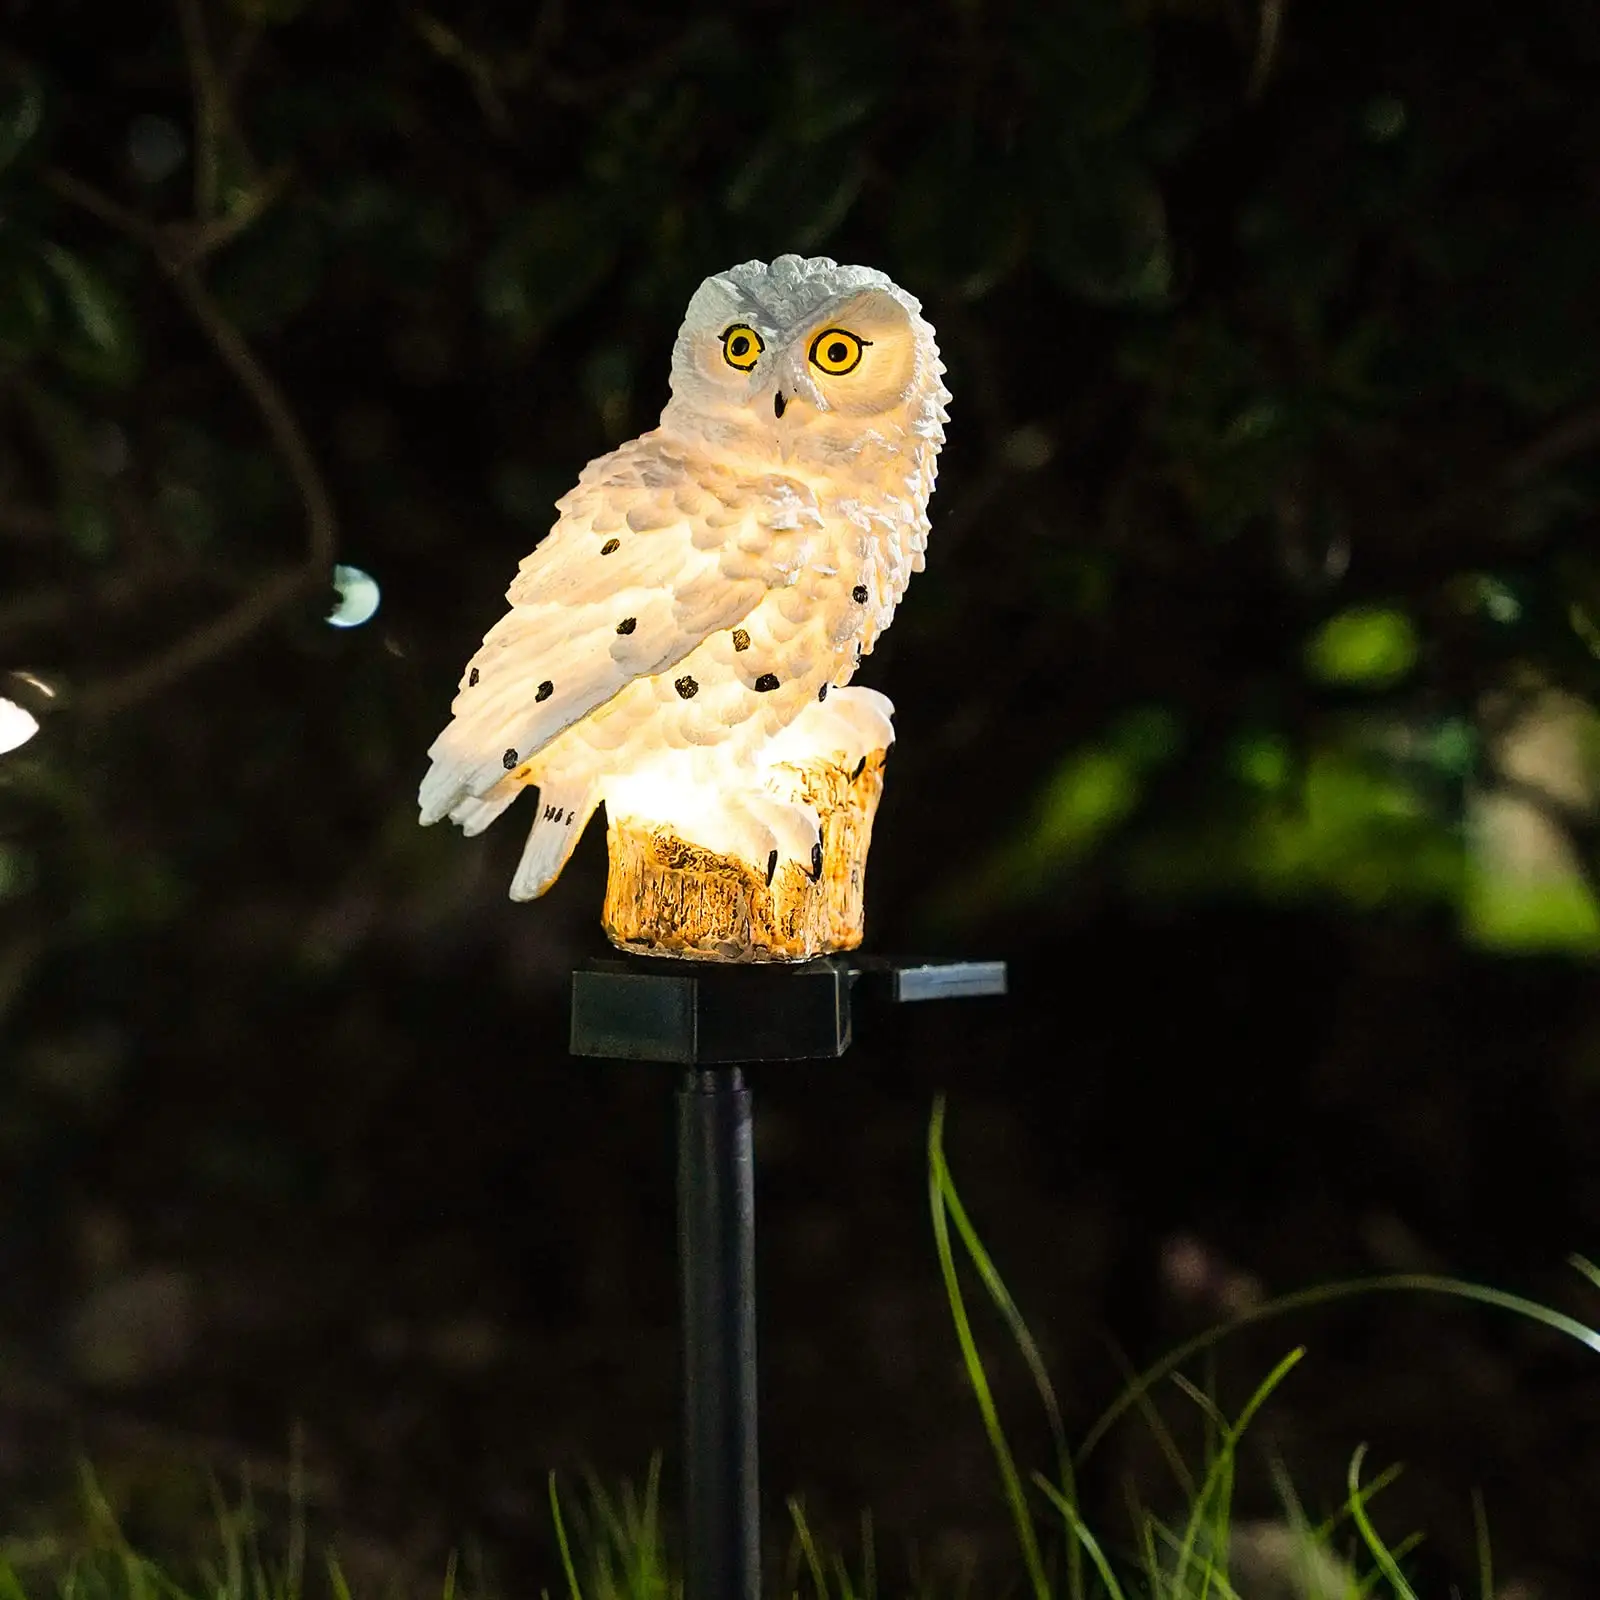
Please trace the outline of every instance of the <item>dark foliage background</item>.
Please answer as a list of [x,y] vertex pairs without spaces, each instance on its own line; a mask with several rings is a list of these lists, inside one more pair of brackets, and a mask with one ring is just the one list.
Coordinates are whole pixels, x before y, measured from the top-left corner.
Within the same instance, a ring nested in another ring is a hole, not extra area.
[[[79,1447],[138,1517],[181,1521],[196,1459],[276,1481],[298,1426],[318,1518],[378,1570],[429,1573],[460,1538],[515,1576],[544,1569],[543,1471],[637,1472],[674,1430],[668,1083],[648,1069],[577,1066],[564,1055],[565,973],[594,943],[604,852],[593,838],[545,903],[508,906],[515,824],[477,843],[414,826],[413,790],[463,661],[581,463],[654,422],[677,316],[708,271],[790,249],[879,265],[920,296],[939,331],[956,397],[928,567],[864,677],[900,707],[869,906],[875,946],[1007,956],[1011,1002],[884,1024],[841,1066],[775,1071],[759,1085],[768,1482],[837,1530],[873,1504],[884,1546],[939,1572],[1005,1548],[999,1501],[938,1300],[921,1180],[930,1096],[949,1090],[957,1176],[1051,1355],[1080,1429],[1121,1385],[1103,1330],[1136,1360],[1252,1298],[1350,1272],[1437,1265],[1600,1313],[1562,1261],[1600,1226],[1597,818],[1600,12],[1582,0],[1406,6],[1242,0],[951,0],[941,5],[356,4],[354,0],[6,0],[0,83],[0,691],[43,725],[0,763],[0,1496],[18,1533],[48,1521]],[[1600,1393],[1593,1368],[1542,1335],[1448,1306],[1392,1301],[1321,1313],[1232,1346],[1219,1381],[1237,1396],[1293,1341],[1312,1348],[1266,1431],[1316,1505],[1333,1503],[1355,1443],[1412,1466],[1383,1502],[1392,1529],[1426,1526],[1425,1582],[1470,1570],[1469,1490],[1484,1488],[1503,1573],[1551,1596],[1594,1592]],[[1113,1520],[1130,1470],[1159,1499],[1169,1480],[1134,1426],[1100,1457],[1085,1494]],[[372,575],[383,603],[363,627],[327,626],[335,563]],[[1001,1392],[1028,1442],[1025,1380],[1002,1365]]]

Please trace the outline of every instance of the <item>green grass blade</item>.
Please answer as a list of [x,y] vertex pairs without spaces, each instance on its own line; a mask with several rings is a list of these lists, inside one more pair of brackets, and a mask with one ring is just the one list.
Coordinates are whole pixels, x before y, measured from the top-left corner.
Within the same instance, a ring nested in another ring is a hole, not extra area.
[[944,1106],[942,1097],[935,1101],[928,1138],[929,1194],[936,1249],[951,1314],[966,1369],[999,1472],[1036,1600],[1051,1600],[1050,1587],[1041,1556],[1029,1505],[994,1401],[961,1291],[950,1236],[948,1198],[954,1190],[942,1153]]
[[1495,1600],[1492,1554],[1485,1501],[1481,1491],[1474,1489],[1472,1496],[1472,1504],[1475,1544],[1479,1574],[1480,1594],[1483,1600]]
[[802,1504],[798,1498],[790,1497],[787,1503],[802,1551],[813,1581],[816,1600],[828,1600],[828,1585],[819,1551],[811,1532]]
[[[1397,1562],[1401,1562],[1422,1544],[1422,1533],[1408,1533],[1402,1540],[1390,1548],[1389,1553]],[[1386,1578],[1387,1574],[1375,1567],[1365,1576],[1355,1588],[1358,1600],[1370,1594],[1378,1585],[1379,1579]]]
[[[1421,1533],[1412,1532],[1396,1543],[1388,1552],[1396,1564],[1425,1542]],[[1355,1594],[1357,1600],[1363,1600],[1376,1589],[1378,1583],[1386,1578],[1386,1574],[1381,1570],[1376,1568],[1356,1585]]]
[[[1072,1460],[1058,1401],[1042,1352],[972,1222],[959,1195],[943,1149],[943,1100],[934,1107],[939,1133],[931,1140],[943,1203],[992,1303],[997,1308],[1024,1360],[1046,1416],[1051,1435],[1063,1494],[1076,1500],[1076,1488]],[[1072,1600],[1083,1600],[1083,1578],[1081,1552],[1075,1542],[1068,1545],[1068,1593]]]
[[[1363,1506],[1370,1504],[1381,1492],[1395,1482],[1403,1473],[1403,1467],[1397,1463],[1386,1468],[1362,1488],[1359,1499]],[[1346,1502],[1331,1516],[1312,1530],[1312,1536],[1317,1542],[1326,1544],[1341,1522],[1352,1514],[1352,1502],[1348,1497]]]
[[1535,1321],[1600,1353],[1600,1334],[1572,1317],[1515,1294],[1468,1282],[1429,1274],[1395,1274],[1320,1285],[1280,1296],[1188,1340],[1150,1367],[1104,1411],[1087,1433],[1073,1460],[1079,1471],[1109,1430],[1151,1387],[1165,1379],[1195,1355],[1208,1350],[1241,1329],[1288,1314],[1365,1294],[1402,1292],[1441,1295],[1484,1305]]
[[1584,1276],[1596,1287],[1600,1287],[1600,1268],[1586,1258],[1580,1255],[1569,1256],[1569,1263]]
[[583,1600],[582,1593],[561,1511],[556,1472],[549,1473],[548,1489],[554,1528],[563,1567],[568,1584],[570,1600]]
[[[1284,1508],[1286,1521],[1306,1559],[1308,1578],[1314,1555],[1320,1553],[1336,1562],[1347,1572],[1345,1600],[1360,1600],[1365,1591],[1361,1582],[1331,1548],[1331,1535],[1342,1519],[1349,1515],[1350,1498],[1339,1510],[1316,1526],[1312,1526],[1295,1491],[1284,1462],[1275,1455],[1270,1468],[1275,1489]],[[1359,1497],[1363,1504],[1368,1503],[1401,1474],[1400,1466],[1391,1466],[1364,1487]]]
[[1220,1436],[1227,1431],[1227,1419],[1211,1394],[1194,1383],[1181,1373],[1175,1373],[1172,1381],[1195,1405],[1205,1419],[1207,1426],[1204,1451],[1206,1459],[1210,1458],[1216,1450]]
[[[783,1576],[777,1592],[782,1596],[798,1600],[800,1567],[803,1559],[803,1552],[799,1541],[797,1537],[791,1539],[785,1554]],[[791,1496],[787,1503],[792,1520],[795,1514],[795,1507],[801,1503]]]
[[[151,1565],[149,1571],[159,1590],[167,1596],[167,1600],[191,1600],[189,1593],[174,1580],[161,1570]],[[301,1594],[300,1587],[286,1591],[297,1597]]]
[[1102,1549],[1090,1532],[1072,1503],[1040,1474],[1034,1474],[1034,1481],[1062,1517],[1074,1542],[1080,1543],[1100,1576],[1109,1600],[1127,1600]]
[[663,1459],[660,1450],[652,1453],[640,1515],[646,1535],[648,1555],[652,1576],[652,1595],[657,1596],[670,1596],[674,1591],[674,1584],[668,1571],[663,1545],[663,1534],[660,1510],[660,1488]]
[[[1174,1583],[1176,1592],[1182,1595],[1187,1581],[1188,1569],[1201,1528],[1215,1498],[1222,1507],[1222,1517],[1226,1518],[1226,1503],[1221,1498],[1223,1493],[1231,1493],[1232,1465],[1238,1441],[1270,1396],[1306,1354],[1302,1346],[1286,1355],[1252,1394],[1235,1422],[1224,1426],[1217,1447],[1193,1504],[1178,1559]],[[1212,1541],[1218,1549],[1225,1547],[1226,1526],[1224,1519]]]
[[80,1462],[78,1468],[80,1492],[89,1520],[91,1535],[96,1541],[118,1546],[124,1543],[118,1519],[92,1468],[85,1462]]
[[348,1583],[336,1559],[330,1556],[327,1561],[328,1582],[336,1600],[352,1600]]
[[1173,1474],[1186,1502],[1192,1502],[1196,1490],[1195,1481],[1171,1432],[1151,1398],[1147,1388],[1138,1387],[1139,1373],[1120,1346],[1108,1338],[1106,1342],[1110,1354],[1133,1392],[1142,1417],[1151,1435]]
[[839,1600],[860,1600],[850,1574],[848,1565],[842,1553],[835,1553],[832,1559],[833,1568],[837,1584]]
[[1145,1580],[1150,1593],[1155,1593],[1162,1576],[1155,1535],[1159,1531],[1164,1539],[1170,1536],[1164,1526],[1140,1501],[1131,1478],[1124,1479],[1124,1498],[1130,1525],[1136,1530],[1138,1555],[1143,1563]]
[[[988,1294],[1004,1320],[1027,1366],[1045,1413],[1058,1456],[1065,1460],[1069,1455],[1059,1404],[1042,1355],[1028,1326],[969,1217],[956,1189],[943,1151],[941,1138],[934,1151],[941,1175],[941,1190],[950,1218]],[[935,1113],[942,1118],[942,1107]]]
[[231,1511],[215,1473],[208,1472],[206,1481],[224,1561],[224,1569],[220,1579],[223,1594],[233,1600],[244,1595],[244,1558],[241,1529],[243,1511]]
[[1360,1496],[1360,1467],[1366,1452],[1366,1445],[1361,1445],[1352,1457],[1348,1475],[1351,1515],[1362,1538],[1377,1565],[1392,1588],[1398,1600],[1417,1600],[1417,1596],[1403,1575],[1394,1554],[1387,1548],[1368,1517]]
[[[1220,1600],[1241,1600],[1239,1594],[1232,1586],[1228,1574],[1217,1569],[1214,1563],[1207,1559],[1203,1575],[1208,1586],[1215,1582]],[[1179,1551],[1181,1542],[1176,1535],[1162,1525],[1157,1524],[1163,1543],[1175,1554]],[[1158,1562],[1156,1578],[1152,1579],[1151,1594],[1161,1594]],[[1173,1600],[1180,1600],[1181,1590],[1172,1590]]]
[[590,1471],[586,1475],[592,1507],[603,1527],[603,1535],[597,1536],[597,1541],[603,1544],[608,1542],[619,1552],[625,1552],[636,1538],[636,1523],[630,1512],[625,1496],[612,1497],[598,1478]]

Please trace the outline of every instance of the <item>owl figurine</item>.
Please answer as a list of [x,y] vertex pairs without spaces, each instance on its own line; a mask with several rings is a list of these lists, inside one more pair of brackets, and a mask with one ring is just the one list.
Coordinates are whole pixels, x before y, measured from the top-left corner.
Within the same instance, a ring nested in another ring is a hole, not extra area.
[[[529,786],[539,790],[532,827],[509,893],[515,901],[537,898],[554,882],[599,803],[607,805],[613,878],[605,925],[615,941],[666,953],[740,959],[793,959],[852,942],[851,930],[800,914],[826,874],[857,895],[875,788],[864,796],[893,737],[887,698],[848,684],[923,564],[931,496],[949,400],[934,334],[914,298],[877,270],[790,255],[742,264],[705,280],[691,299],[673,351],[670,397],[657,427],[590,463],[558,504],[556,525],[520,566],[502,616],[468,664],[418,796],[424,826],[448,817],[470,835],[483,831]],[[629,839],[650,859],[622,866]]]

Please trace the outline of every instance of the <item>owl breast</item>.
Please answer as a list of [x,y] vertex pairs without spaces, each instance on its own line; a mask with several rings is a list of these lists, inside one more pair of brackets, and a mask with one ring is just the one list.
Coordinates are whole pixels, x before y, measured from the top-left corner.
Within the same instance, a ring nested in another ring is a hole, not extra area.
[[545,773],[635,770],[658,760],[684,775],[710,781],[731,767],[742,767],[810,704],[825,700],[831,689],[846,685],[887,624],[919,562],[926,526],[919,504],[891,499],[870,501],[852,484],[818,499],[824,525],[788,584],[771,589],[737,625],[715,632],[666,672],[636,680],[553,743],[538,765]]

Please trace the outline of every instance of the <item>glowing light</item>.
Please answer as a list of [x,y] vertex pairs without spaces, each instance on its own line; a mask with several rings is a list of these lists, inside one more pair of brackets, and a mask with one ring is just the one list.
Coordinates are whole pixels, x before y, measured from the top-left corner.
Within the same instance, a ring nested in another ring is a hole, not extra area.
[[33,715],[21,706],[12,701],[0,697],[0,754],[12,751],[27,743],[39,730],[39,723]]
[[330,625],[340,628],[353,628],[368,622],[378,611],[380,603],[380,590],[378,584],[369,574],[354,566],[340,565],[334,568],[333,583],[339,597],[338,603],[325,619]]
[[692,781],[674,778],[658,770],[647,768],[642,771],[615,775],[606,784],[606,802],[609,813],[619,817],[648,819],[668,817],[693,810],[707,800]]

